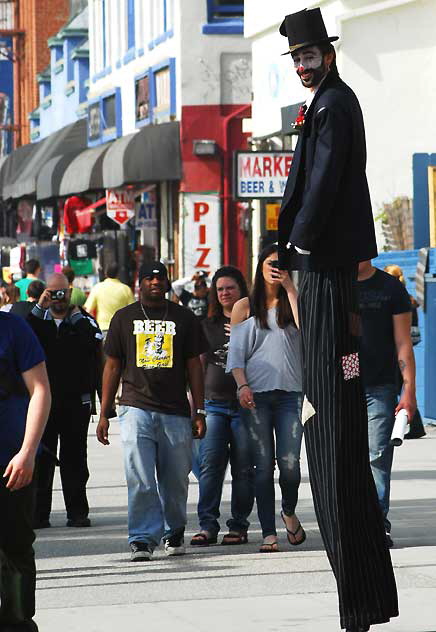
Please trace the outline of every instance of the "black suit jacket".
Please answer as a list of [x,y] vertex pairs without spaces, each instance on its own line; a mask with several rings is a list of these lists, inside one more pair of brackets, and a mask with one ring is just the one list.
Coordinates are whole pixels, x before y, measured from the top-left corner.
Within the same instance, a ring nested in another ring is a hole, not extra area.
[[[374,226],[366,174],[366,145],[363,118],[359,103],[355,94],[338,76],[328,74],[317,91],[313,100],[306,113],[304,126],[298,141],[282,202],[279,219],[279,259],[281,268],[317,270],[349,266],[376,256],[377,251]],[[311,255],[299,255],[293,246],[311,251]],[[291,249],[286,247],[290,241]]]

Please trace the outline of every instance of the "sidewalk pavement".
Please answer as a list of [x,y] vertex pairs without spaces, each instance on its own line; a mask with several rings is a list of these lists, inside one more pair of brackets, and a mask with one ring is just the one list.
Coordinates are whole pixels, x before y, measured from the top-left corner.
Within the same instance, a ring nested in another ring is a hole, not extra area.
[[[187,547],[187,556],[167,559],[161,546],[151,562],[130,564],[126,535],[127,497],[124,479],[118,422],[111,424],[111,446],[100,446],[94,438],[95,425],[90,425],[89,460],[91,475],[88,488],[93,527],[86,529],[65,528],[66,519],[58,475],[55,481],[54,508],[51,519],[52,528],[38,531],[36,550],[38,571],[36,620],[42,632],[219,632],[334,632],[339,630],[337,599],[334,580],[322,544],[314,514],[308,479],[306,457],[302,456],[302,479],[298,512],[307,533],[307,540],[302,546],[292,550],[286,542],[285,532],[279,517],[277,521],[281,552],[269,555],[257,553],[262,538],[257,516],[253,513],[248,545],[232,547],[214,546],[204,549]],[[401,616],[387,625],[372,626],[371,632],[436,632],[436,470],[435,466],[436,430],[433,426],[424,439],[407,441],[396,451],[392,484],[391,518],[395,543],[392,555],[399,591]],[[198,528],[196,516],[198,485],[193,478],[189,492],[187,543]],[[222,531],[229,514],[230,481],[227,476],[224,487],[222,509]],[[281,497],[276,484],[276,498]]]

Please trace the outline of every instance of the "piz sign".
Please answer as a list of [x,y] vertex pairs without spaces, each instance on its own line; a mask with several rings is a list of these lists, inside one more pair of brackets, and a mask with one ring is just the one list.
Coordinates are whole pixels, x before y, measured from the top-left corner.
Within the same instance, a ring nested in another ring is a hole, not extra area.
[[292,162],[293,156],[293,152],[236,152],[236,197],[244,199],[269,198],[281,198],[284,192],[288,175]]
[[126,224],[135,214],[135,194],[133,191],[121,189],[112,189],[106,191],[106,204],[108,217],[115,221],[120,225]]
[[200,270],[207,271],[213,271],[221,266],[221,207],[219,195],[206,194],[186,193],[183,196],[183,225],[184,245],[183,266],[185,275],[191,275]]

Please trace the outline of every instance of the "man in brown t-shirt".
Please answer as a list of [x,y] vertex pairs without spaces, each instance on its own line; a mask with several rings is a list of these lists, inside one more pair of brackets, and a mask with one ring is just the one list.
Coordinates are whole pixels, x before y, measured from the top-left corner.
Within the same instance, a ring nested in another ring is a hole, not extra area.
[[[128,492],[128,527],[132,561],[149,561],[163,536],[167,556],[184,554],[184,535],[189,476],[192,454],[192,437],[200,439],[205,435],[204,386],[200,355],[207,350],[207,344],[199,321],[190,310],[165,299],[165,294],[170,288],[167,271],[161,261],[142,265],[139,272],[140,300],[116,312],[111,322],[105,345],[107,359],[104,371],[102,407],[97,432],[98,441],[108,445],[109,415],[121,377],[122,381],[119,414]],[[195,412],[191,421],[191,411],[187,396],[186,377],[191,391]]]

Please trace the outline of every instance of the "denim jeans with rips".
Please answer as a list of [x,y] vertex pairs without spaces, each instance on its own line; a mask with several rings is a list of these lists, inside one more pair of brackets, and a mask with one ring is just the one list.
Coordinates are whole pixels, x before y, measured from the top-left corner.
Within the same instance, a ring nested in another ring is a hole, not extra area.
[[386,532],[390,534],[391,524],[387,517],[390,503],[390,485],[394,448],[389,444],[395,419],[395,410],[398,399],[396,386],[392,384],[378,386],[370,386],[365,389],[368,413],[368,431],[370,463],[377,491],[380,507],[383,514]]
[[186,525],[187,517],[188,478],[191,467],[192,449],[192,425],[189,417],[165,414],[128,406],[120,406],[119,413],[125,472],[128,490],[128,524],[129,542],[140,541],[149,544],[152,549],[158,546],[162,537],[183,533]]
[[258,515],[264,538],[270,535],[276,535],[274,472],[276,461],[279,471],[279,481],[282,497],[282,509],[285,515],[291,516],[295,513],[298,497],[298,491],[301,479],[300,464],[300,454],[303,429],[301,421],[301,392],[273,391],[254,393],[256,407],[250,410],[241,408],[241,414],[249,431],[251,456],[255,471],[255,489]]

